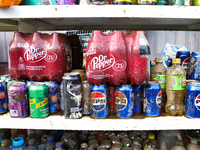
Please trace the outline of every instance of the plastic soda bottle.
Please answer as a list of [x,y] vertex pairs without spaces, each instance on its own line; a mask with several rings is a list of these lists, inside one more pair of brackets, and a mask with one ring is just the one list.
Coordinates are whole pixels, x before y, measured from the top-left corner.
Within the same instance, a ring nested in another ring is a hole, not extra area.
[[38,146],[38,150],[45,150],[46,148],[45,144],[41,144]]
[[1,146],[3,150],[9,150],[9,141],[7,139],[3,139],[1,142]]
[[55,149],[55,145],[54,138],[53,136],[49,136],[47,139],[46,148],[46,150],[54,150]]
[[186,78],[186,72],[182,66],[180,64],[181,62],[179,58],[175,58],[177,59],[173,59],[173,65],[167,70],[166,75],[166,84],[167,102],[165,108],[166,113],[170,115],[174,116],[178,115],[179,116],[183,115],[184,111],[184,105],[183,103],[185,94]]
[[35,139],[31,138],[33,139],[29,139],[28,143],[29,145],[27,149],[30,150],[37,150],[37,147]]
[[56,149],[54,150],[64,150],[63,145],[63,143],[61,142],[57,142],[56,145]]
[[14,138],[12,142],[13,148],[13,150],[26,150],[25,146],[24,145],[24,139],[21,137],[16,137],[18,138]]
[[200,146],[198,144],[198,140],[196,138],[192,138],[191,141],[192,142],[188,144],[186,148],[188,150],[200,150]]
[[148,139],[145,141],[143,147],[144,145],[144,150],[148,150],[151,149],[155,150],[159,150],[159,144],[155,139],[155,134],[151,133],[149,133]]

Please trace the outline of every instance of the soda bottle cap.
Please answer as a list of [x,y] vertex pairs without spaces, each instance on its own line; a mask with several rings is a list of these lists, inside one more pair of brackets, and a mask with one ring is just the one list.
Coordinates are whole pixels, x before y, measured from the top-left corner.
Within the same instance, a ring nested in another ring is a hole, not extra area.
[[21,137],[16,137],[18,138],[14,138],[12,142],[13,146],[22,146],[24,143],[24,139]]
[[54,142],[54,137],[53,136],[49,136],[47,139],[47,142],[52,143],[50,142]]
[[1,146],[4,146],[8,145],[8,140],[7,139],[3,139],[1,142]]
[[61,142],[57,142],[56,144],[56,148],[62,148],[63,147],[63,143]]
[[163,62],[163,58],[161,57],[156,57],[155,60],[155,62]]
[[196,138],[192,138],[191,141],[191,143],[197,145],[198,144],[198,140]]
[[155,139],[155,134],[151,133],[149,133],[149,139]]
[[30,145],[34,145],[35,143],[35,139],[29,139],[28,144]]
[[176,64],[174,63],[179,64],[181,63],[181,62],[180,58],[173,58],[173,64]]
[[45,150],[45,144],[42,144],[38,146],[38,150]]

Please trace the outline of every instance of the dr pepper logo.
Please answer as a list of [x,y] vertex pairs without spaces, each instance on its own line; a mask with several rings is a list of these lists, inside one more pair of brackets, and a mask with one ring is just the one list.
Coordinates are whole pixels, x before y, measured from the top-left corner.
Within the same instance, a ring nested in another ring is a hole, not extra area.
[[116,91],[115,93],[116,97],[115,102],[116,108],[119,112],[120,111],[126,108],[127,104],[127,100],[128,102],[126,95],[119,91]]
[[156,98],[156,103],[159,108],[161,108],[161,98],[162,94],[161,93],[161,89]]
[[200,94],[196,97],[195,102],[195,106],[199,111],[200,109]]
[[39,61],[45,58],[47,54],[47,51],[44,49],[37,48],[33,47],[31,47],[31,48],[27,50],[24,54],[24,59],[27,61],[34,63]]
[[97,112],[102,111],[104,108],[105,110],[105,108],[107,104],[107,99],[105,95],[103,93],[99,92],[92,92],[91,95],[91,106],[92,110],[96,111]]

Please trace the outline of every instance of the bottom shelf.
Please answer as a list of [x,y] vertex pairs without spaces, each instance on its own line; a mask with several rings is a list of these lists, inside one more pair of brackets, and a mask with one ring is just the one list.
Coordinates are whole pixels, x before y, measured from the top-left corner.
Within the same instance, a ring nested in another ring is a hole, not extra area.
[[180,129],[178,130],[185,129],[200,129],[200,119],[191,119],[184,116],[168,116],[165,114],[160,115],[162,116],[156,117],[148,117],[142,114],[140,115],[135,115],[133,118],[129,119],[122,119],[115,117],[117,116],[111,115],[105,119],[94,119],[88,116],[84,116],[80,119],[65,119],[63,115],[60,113],[52,115],[46,118],[37,119],[28,117],[24,118],[11,118],[9,113],[7,113],[3,115],[0,115],[0,128],[4,128],[25,129],[47,129],[70,130],[173,130]]

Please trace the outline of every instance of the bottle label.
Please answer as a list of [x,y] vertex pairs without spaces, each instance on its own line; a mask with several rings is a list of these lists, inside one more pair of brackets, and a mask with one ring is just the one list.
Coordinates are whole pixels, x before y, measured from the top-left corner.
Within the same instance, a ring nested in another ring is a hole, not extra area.
[[160,83],[161,88],[165,88],[166,86],[166,75],[154,75],[156,76],[152,76],[152,81],[156,81]]
[[137,0],[116,0],[116,2],[128,2],[132,4],[132,3],[136,1]]
[[169,82],[167,85],[170,87],[166,87],[172,90],[184,90],[186,86],[186,77],[184,76],[168,76],[167,78],[167,82]]

